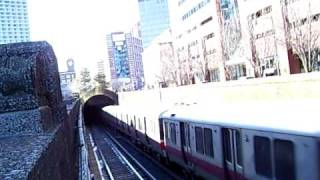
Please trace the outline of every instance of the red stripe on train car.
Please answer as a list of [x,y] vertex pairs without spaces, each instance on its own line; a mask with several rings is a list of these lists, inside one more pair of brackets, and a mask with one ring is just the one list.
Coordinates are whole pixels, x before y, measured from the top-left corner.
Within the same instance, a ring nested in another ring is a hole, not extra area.
[[[224,168],[222,168],[216,165],[210,163],[206,161],[193,156],[191,154],[187,153],[187,157],[190,158],[190,157],[192,158],[191,160],[194,164],[196,166],[203,170],[209,174],[216,176],[221,179],[225,179]],[[182,160],[183,160],[182,152],[181,151],[169,146],[170,145],[166,145],[166,149],[168,152],[168,153],[173,155]],[[238,180],[247,180],[243,175],[233,172],[234,171],[229,171],[231,177],[237,177]]]

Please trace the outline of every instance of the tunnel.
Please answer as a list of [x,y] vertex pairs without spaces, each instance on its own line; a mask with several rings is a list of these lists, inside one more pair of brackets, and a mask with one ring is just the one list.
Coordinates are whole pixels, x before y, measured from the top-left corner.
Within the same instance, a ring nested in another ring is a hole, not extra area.
[[103,107],[111,105],[115,105],[118,104],[118,95],[112,92],[112,94],[110,94],[96,95],[91,97],[85,102],[84,102],[82,110],[83,115],[85,124],[88,126],[92,125],[94,123],[102,123],[101,120],[104,113],[102,109]]

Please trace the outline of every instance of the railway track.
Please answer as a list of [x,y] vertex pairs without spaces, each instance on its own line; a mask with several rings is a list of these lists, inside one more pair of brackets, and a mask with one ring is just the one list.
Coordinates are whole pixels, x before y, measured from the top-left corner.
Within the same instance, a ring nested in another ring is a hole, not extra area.
[[[164,173],[166,175],[159,177],[156,178],[158,179],[169,179],[182,180],[186,178],[184,173],[185,172],[181,171],[181,168],[175,167],[171,167],[166,164],[166,165],[160,163],[158,159],[158,157],[152,156],[154,155],[147,152],[146,152],[141,148],[137,147],[132,141],[122,134],[116,131],[111,131],[112,135],[116,138],[119,143],[126,147],[127,151],[132,152],[130,153],[134,156],[144,156],[146,161],[151,161],[151,163],[156,165],[159,168],[155,170],[157,171],[155,174],[161,170],[160,172]],[[143,162],[143,161],[140,163],[144,164],[148,164],[148,162]],[[151,168],[151,173],[154,173]],[[174,169],[173,171],[171,170]]]
[[[150,165],[153,163],[145,163],[144,159],[143,164],[140,162],[142,157],[139,156],[133,156],[132,153],[128,152],[126,148],[122,145],[103,127],[96,126],[91,128],[92,138],[94,142],[97,146],[97,158],[100,163],[101,167],[101,171],[100,172],[102,179],[118,180],[129,179],[144,179],[148,180],[163,179],[163,178],[170,179],[176,179],[168,175],[166,176],[163,172],[159,172],[154,165]],[[158,172],[154,176],[150,171],[150,169],[153,169],[153,173]],[[137,161],[137,157],[140,158]]]

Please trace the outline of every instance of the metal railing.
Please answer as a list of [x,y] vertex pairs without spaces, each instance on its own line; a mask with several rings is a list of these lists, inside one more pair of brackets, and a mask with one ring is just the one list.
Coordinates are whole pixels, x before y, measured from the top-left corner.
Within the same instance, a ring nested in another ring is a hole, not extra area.
[[84,135],[85,127],[83,123],[83,120],[81,111],[80,110],[78,124],[79,142],[79,162],[78,160],[79,166],[79,170],[78,179],[81,180],[90,180],[90,172],[88,160],[88,152],[87,147],[85,141]]

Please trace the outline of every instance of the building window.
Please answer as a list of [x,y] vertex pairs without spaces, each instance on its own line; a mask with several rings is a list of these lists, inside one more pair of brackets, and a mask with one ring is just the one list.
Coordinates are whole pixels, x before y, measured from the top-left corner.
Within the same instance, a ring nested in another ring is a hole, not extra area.
[[261,71],[263,76],[268,76],[277,75],[277,68],[274,61],[274,57],[272,56],[261,60]]
[[276,139],[274,141],[274,148],[275,168],[275,175],[277,180],[285,180],[287,179],[294,180],[296,179],[295,174],[295,165],[294,150],[294,146],[292,142],[291,141]]
[[255,136],[254,139],[254,149],[255,167],[256,173],[265,177],[270,178],[272,177],[272,173],[271,156],[271,145],[270,140],[266,137],[259,136]]
[[246,75],[246,65],[244,64],[236,64],[238,65],[229,66],[228,71],[229,69],[230,75],[230,79],[232,80],[236,80],[240,78],[241,77],[245,77]]
[[196,151],[201,154],[204,154],[203,139],[203,133],[202,128],[198,127],[195,127],[195,131],[196,147]]
[[220,72],[218,68],[214,68],[216,69],[210,70],[210,78],[211,82],[218,82],[220,78],[219,76]]
[[182,19],[183,21],[199,10],[211,1],[209,0],[203,0],[203,1],[199,3],[190,10],[184,15],[183,14]]
[[312,16],[312,21],[314,22],[319,21],[320,17],[320,13]]
[[214,33],[211,33],[205,36],[205,38],[206,40],[210,39],[214,37]]
[[256,12],[256,18],[258,18],[262,16],[262,10],[258,10],[260,11]]
[[211,21],[212,20],[212,16],[210,16],[210,17],[206,19],[200,23],[201,26]]
[[272,11],[272,7],[270,6],[269,6],[265,8],[264,11],[264,15],[265,15],[271,12]]

